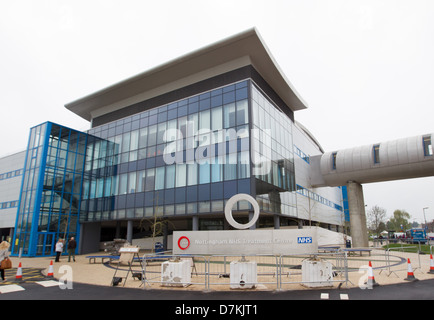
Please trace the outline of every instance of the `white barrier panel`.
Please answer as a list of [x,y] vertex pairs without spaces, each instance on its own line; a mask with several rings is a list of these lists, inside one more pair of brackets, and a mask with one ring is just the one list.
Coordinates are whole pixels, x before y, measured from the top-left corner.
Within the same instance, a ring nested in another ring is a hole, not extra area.
[[217,254],[240,255],[269,254],[275,255],[317,253],[318,248],[317,239],[317,233],[316,229],[277,229],[273,230],[232,230],[210,231],[173,231],[173,254]]

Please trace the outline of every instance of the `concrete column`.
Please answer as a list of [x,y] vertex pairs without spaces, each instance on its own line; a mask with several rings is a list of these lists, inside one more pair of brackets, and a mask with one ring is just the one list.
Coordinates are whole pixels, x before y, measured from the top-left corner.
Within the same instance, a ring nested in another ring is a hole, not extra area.
[[118,221],[116,222],[115,237],[117,239],[119,239],[121,236],[121,223],[122,222]]
[[366,220],[365,208],[362,185],[354,181],[348,181],[347,184],[348,201],[350,218],[350,223],[352,242],[352,247],[369,247]]
[[274,229],[280,229],[280,216],[276,215],[274,215]]
[[192,219],[192,231],[198,231],[199,229],[199,220],[198,216],[193,216]]
[[163,250],[166,251],[167,251],[168,229],[168,225],[166,221],[163,225]]
[[[249,216],[249,221],[251,221],[253,219],[254,213],[249,211],[248,218]],[[256,228],[256,226],[257,222],[248,229],[253,230],[257,229]]]
[[132,244],[133,228],[133,221],[131,220],[130,219],[127,223],[127,236],[126,240],[131,244]]

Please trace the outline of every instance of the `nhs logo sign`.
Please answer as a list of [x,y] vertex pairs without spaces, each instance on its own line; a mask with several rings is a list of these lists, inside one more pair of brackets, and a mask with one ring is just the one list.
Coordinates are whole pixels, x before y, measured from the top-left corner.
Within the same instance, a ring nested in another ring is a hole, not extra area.
[[298,237],[297,239],[297,243],[300,244],[311,244],[312,242],[312,237]]

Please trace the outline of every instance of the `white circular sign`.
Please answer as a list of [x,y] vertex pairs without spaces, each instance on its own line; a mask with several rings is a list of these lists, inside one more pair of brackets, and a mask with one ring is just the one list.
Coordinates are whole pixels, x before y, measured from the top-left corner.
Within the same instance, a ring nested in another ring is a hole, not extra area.
[[[247,194],[236,194],[229,199],[226,204],[225,209],[225,217],[229,224],[233,227],[237,229],[245,229],[249,228],[255,224],[259,217],[260,209],[258,204],[256,200],[251,196]],[[242,200],[246,200],[252,204],[254,210],[254,214],[252,220],[245,224],[241,224],[235,221],[232,215],[232,209],[234,204]]]

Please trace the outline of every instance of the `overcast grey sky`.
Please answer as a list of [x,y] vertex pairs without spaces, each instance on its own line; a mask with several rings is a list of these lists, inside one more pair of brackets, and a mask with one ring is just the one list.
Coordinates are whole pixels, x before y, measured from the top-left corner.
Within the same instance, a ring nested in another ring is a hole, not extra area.
[[[2,124],[0,128],[0,156],[24,150],[27,143],[29,128],[46,121],[51,121],[80,130],[89,129],[89,123],[63,108],[65,104],[187,53],[255,26],[261,35],[281,69],[308,105],[309,109],[296,112],[295,117],[313,133],[326,151],[335,150],[434,132],[434,0],[359,0],[267,0],[218,0],[160,1],[132,0],[18,0],[14,1],[0,0],[0,103]],[[395,209],[406,209],[419,223],[423,221],[423,207],[430,207],[426,212],[428,221],[434,220],[434,177],[364,185],[365,201],[369,209],[375,205],[385,208],[390,217]]]

